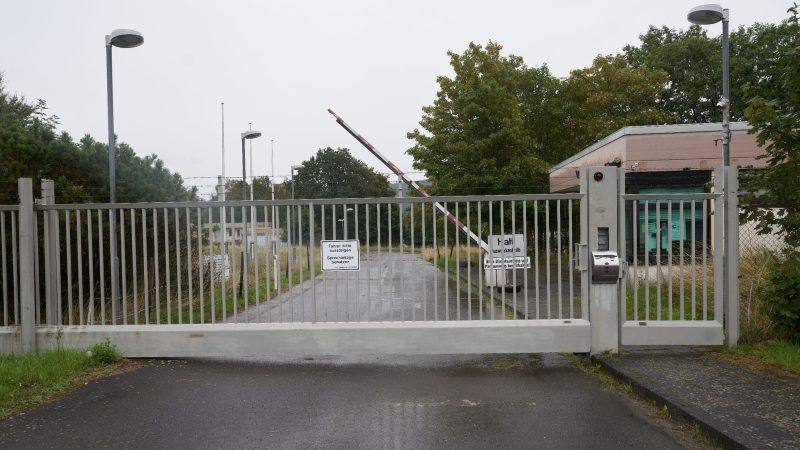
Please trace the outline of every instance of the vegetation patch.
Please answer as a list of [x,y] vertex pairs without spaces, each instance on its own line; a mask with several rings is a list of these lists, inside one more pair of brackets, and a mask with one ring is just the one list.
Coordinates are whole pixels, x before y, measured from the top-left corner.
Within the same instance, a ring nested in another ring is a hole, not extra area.
[[768,341],[760,344],[748,345],[740,345],[728,350],[729,354],[735,355],[740,357],[767,363],[796,374],[800,374],[800,345],[782,341]]
[[109,374],[115,370],[121,360],[121,355],[110,341],[104,341],[84,351],[71,349],[60,349],[34,354],[0,356],[0,420],[12,414],[47,401],[70,390],[86,379]]

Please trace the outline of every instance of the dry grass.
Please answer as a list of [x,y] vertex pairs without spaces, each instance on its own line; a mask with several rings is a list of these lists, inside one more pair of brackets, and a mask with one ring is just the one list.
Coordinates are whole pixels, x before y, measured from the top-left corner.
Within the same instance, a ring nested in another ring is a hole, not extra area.
[[767,341],[776,337],[773,328],[773,323],[770,317],[764,313],[765,298],[760,295],[760,288],[768,275],[771,268],[776,264],[780,264],[780,259],[777,254],[764,249],[745,250],[740,256],[740,343],[751,344]]
[[[180,294],[183,309],[188,308],[189,303],[196,307],[200,305],[200,272],[196,259],[191,276],[193,288],[190,302],[188,283],[189,274],[184,270],[181,274],[181,287],[177,283],[178,275],[172,266],[170,276],[170,290],[166,289],[166,267],[160,267],[158,273],[158,291],[155,286],[155,272],[148,273],[148,288],[144,287],[144,274],[140,273],[137,288],[137,296],[133,292],[133,280],[127,279],[128,292],[123,297],[126,323],[135,323],[137,316],[140,323],[144,323],[146,311],[145,304],[149,305],[150,321],[155,323],[155,315],[163,316],[160,323],[166,323],[167,298],[171,298],[172,322],[176,323],[177,300]],[[86,287],[83,309],[84,324],[112,324],[112,315],[110,286],[106,287],[105,298],[100,298],[100,288],[95,289],[94,310],[90,310],[89,291]],[[317,263],[315,267],[319,274],[319,246],[312,249],[306,247],[294,247],[291,260],[292,285],[299,283],[299,273],[305,272],[304,278],[308,278],[309,250]],[[264,296],[266,290],[265,281],[274,279],[272,249],[257,246],[255,262],[258,266],[258,281]],[[230,275],[226,282],[226,291],[229,295],[238,284],[244,246],[229,246],[228,257],[230,265]],[[278,258],[279,266],[278,276],[282,291],[288,290],[288,286],[289,250],[286,246],[279,248]],[[211,295],[211,283],[210,268],[205,266],[202,273],[203,281],[203,290],[206,298]],[[256,283],[256,273],[253,262],[248,266],[247,283],[252,291]],[[74,299],[72,323],[80,324],[80,304],[78,298]],[[214,282],[217,297],[221,295],[221,281],[217,277]],[[220,255],[222,250],[218,244],[213,247],[213,254]],[[66,310],[62,323],[70,323]],[[203,247],[203,256],[209,255],[208,247]],[[159,303],[161,313],[154,311]]]

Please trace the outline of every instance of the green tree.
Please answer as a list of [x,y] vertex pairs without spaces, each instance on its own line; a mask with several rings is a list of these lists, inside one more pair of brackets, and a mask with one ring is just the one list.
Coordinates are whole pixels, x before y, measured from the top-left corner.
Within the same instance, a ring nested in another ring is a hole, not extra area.
[[644,67],[631,67],[621,55],[611,56],[597,56],[590,67],[572,71],[567,81],[561,101],[565,103],[569,113],[564,125],[569,143],[574,153],[624,126],[660,124],[673,122],[673,117],[664,110],[660,102],[667,80],[667,74],[660,70],[654,70]]
[[[0,75],[0,201],[7,203],[17,203],[16,180],[22,177],[34,178],[34,188],[37,195],[41,179],[51,179],[55,181],[56,198],[59,203],[86,202],[103,202],[108,200],[108,153],[106,144],[96,141],[87,135],[77,143],[66,133],[56,133],[58,117],[48,114],[46,103],[41,100],[35,103],[29,102],[23,97],[7,93],[3,80]],[[154,155],[139,158],[126,143],[119,143],[117,160],[117,180],[118,202],[182,201],[196,198],[195,191],[184,187],[182,178],[164,167],[163,162]]]
[[662,108],[670,114],[675,122],[684,123],[703,123],[721,120],[721,114],[716,105],[721,93],[721,43],[708,37],[705,28],[694,25],[685,30],[677,30],[664,26],[659,28],[651,26],[647,32],[639,36],[641,42],[639,46],[627,45],[623,49],[626,60],[634,67],[643,67],[664,72],[667,76],[668,83],[662,93],[660,101]]
[[414,168],[425,171],[432,184],[432,193],[457,195],[538,192],[545,190],[548,182],[547,170],[551,164],[565,156],[564,148],[558,145],[559,136],[558,125],[561,112],[556,96],[561,82],[551,75],[547,67],[528,68],[520,56],[501,56],[502,46],[490,41],[485,48],[472,42],[463,54],[448,52],[455,77],[438,76],[439,91],[433,104],[424,107],[420,128],[408,133],[408,138],[415,141],[415,145],[406,152],[414,158]]
[[[329,147],[320,150],[313,156],[302,163],[302,167],[295,173],[295,197],[299,199],[393,197],[394,193],[386,177],[370,168],[364,163],[353,157],[347,148],[334,149]],[[330,205],[316,207],[314,215],[315,238],[331,239],[335,230],[337,240],[344,237],[366,239],[366,205]],[[386,215],[390,210],[385,204],[380,207],[382,219],[377,220],[378,207],[370,205],[370,232],[371,243],[375,244],[379,225],[383,239],[387,239],[389,227]],[[296,225],[297,210],[301,211],[302,238],[305,243],[309,237],[309,212],[307,207],[292,208],[293,226]],[[396,230],[399,219],[396,205],[394,205],[395,217],[391,230]],[[322,234],[323,216],[325,220],[326,235]],[[283,183],[290,191],[290,180]],[[348,219],[346,230],[344,220],[346,214]],[[360,224],[356,233],[356,221]]]
[[761,89],[756,84],[747,89],[754,97],[744,113],[751,126],[750,133],[757,134],[758,144],[765,147],[765,153],[761,158],[766,159],[766,169],[747,172],[742,184],[747,193],[742,203],[759,206],[745,209],[745,219],[757,221],[757,228],[761,233],[781,232],[790,246],[796,248],[800,247],[800,144],[800,59],[800,30],[796,5],[789,10],[791,14],[783,30],[782,40],[776,65],[778,69],[774,82],[780,89]]
[[[272,185],[268,176],[261,176],[253,178],[251,183],[245,183],[246,187],[245,195],[243,198],[242,187],[242,180],[230,178],[226,180],[225,186],[226,192],[226,199],[229,201],[235,201],[244,199],[249,200],[251,187],[252,185],[254,200],[271,200],[272,196],[271,189]],[[220,199],[216,193],[211,196],[211,201],[217,201]],[[276,199],[278,194],[278,190],[276,190]]]
[[[0,203],[18,203],[17,179],[23,177],[33,178],[34,194],[38,196],[42,179],[54,179],[57,203],[107,202],[109,197],[108,182],[108,153],[107,146],[86,136],[76,143],[67,133],[56,133],[58,117],[48,114],[44,100],[32,103],[20,96],[8,94],[0,76]],[[126,202],[182,201],[196,198],[195,191],[184,187],[182,178],[164,167],[163,162],[154,155],[138,157],[130,146],[122,143],[118,146],[117,169],[118,201]],[[147,241],[146,245],[150,255],[161,255],[161,263],[167,265],[166,241],[158,243],[162,250],[155,252],[155,241]],[[95,267],[100,267],[100,253],[76,248],[87,262],[93,259]],[[81,216],[73,215],[71,220],[79,220],[80,224],[73,222],[75,228],[86,227],[90,213],[84,212]],[[103,245],[108,248],[109,230],[105,220],[103,230],[97,229]],[[142,275],[155,256],[150,256],[150,261],[141,258],[137,264],[138,273]],[[66,301],[68,289],[74,289],[78,280],[74,279],[76,283],[62,285],[62,299]],[[67,244],[66,228],[60,228],[62,253]],[[135,244],[133,238],[119,243],[130,252]],[[92,279],[88,269],[80,282],[87,286]],[[126,267],[128,279],[133,280],[133,262]],[[154,222],[148,221],[146,234],[153,236]],[[92,219],[99,226],[100,210],[92,213]],[[61,268],[62,279],[66,280],[68,267],[65,263]],[[38,231],[39,248],[44,249],[43,233]],[[9,264],[5,278],[13,279],[12,268]],[[8,246],[6,258],[11,261],[14,257]],[[173,240],[171,246],[180,246],[182,242]],[[187,265],[191,258],[187,258],[183,263]],[[44,284],[44,276],[38,281]],[[39,225],[41,231],[43,225],[40,220]],[[5,236],[7,243],[11,236]],[[186,235],[181,239],[191,239]]]
[[[640,42],[638,46],[630,45],[624,46],[624,56],[633,67],[643,67],[666,72],[668,80],[660,102],[663,109],[671,115],[674,121],[681,123],[703,123],[721,121],[721,111],[715,106],[722,92],[722,70],[721,41],[719,37],[708,38],[706,28],[694,25],[685,30],[651,26],[647,32],[639,36]],[[755,24],[749,27],[738,27],[730,35],[731,120],[742,120],[749,98],[746,89],[747,85],[757,85],[763,90],[778,93],[780,88],[776,82],[778,50],[789,36],[786,32],[787,22],[779,24]]]
[[[354,198],[377,197],[390,197],[394,194],[386,177],[370,168],[364,163],[353,157],[348,149],[344,148],[333,149],[329,147],[319,150],[315,155],[302,163],[302,167],[295,174],[295,197],[308,199],[321,198]],[[290,189],[289,180],[286,185]]]

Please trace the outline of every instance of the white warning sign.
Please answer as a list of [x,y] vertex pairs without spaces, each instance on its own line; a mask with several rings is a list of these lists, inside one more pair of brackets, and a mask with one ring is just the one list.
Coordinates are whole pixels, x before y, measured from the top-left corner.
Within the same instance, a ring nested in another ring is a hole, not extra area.
[[360,271],[360,242],[357,240],[321,240],[321,247],[322,271]]

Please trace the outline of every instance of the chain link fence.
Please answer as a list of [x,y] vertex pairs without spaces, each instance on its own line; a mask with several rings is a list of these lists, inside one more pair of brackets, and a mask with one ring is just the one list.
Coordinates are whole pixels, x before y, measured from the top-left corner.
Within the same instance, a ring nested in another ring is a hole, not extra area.
[[764,313],[764,306],[767,300],[761,296],[761,289],[771,269],[777,264],[781,264],[783,252],[786,248],[786,244],[779,233],[763,234],[758,233],[754,222],[746,222],[740,225],[739,233],[740,269],[740,301],[741,343],[748,343],[760,342],[774,337],[772,320]]

